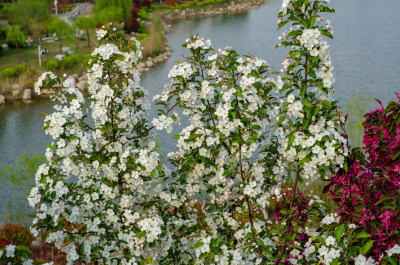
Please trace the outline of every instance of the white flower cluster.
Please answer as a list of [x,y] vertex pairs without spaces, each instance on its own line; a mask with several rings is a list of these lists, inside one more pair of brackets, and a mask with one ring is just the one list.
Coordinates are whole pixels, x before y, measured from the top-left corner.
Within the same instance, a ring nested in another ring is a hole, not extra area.
[[395,245],[390,249],[387,251],[387,255],[390,257],[397,254],[400,254],[400,245],[397,244]]
[[372,257],[369,257],[368,260],[365,256],[361,255],[359,255],[355,258],[354,263],[356,265],[374,265],[379,264],[379,263],[375,261]]
[[43,83],[44,80],[48,78],[50,79],[54,79],[57,77],[51,72],[45,72],[39,77],[37,81],[34,85],[34,90],[39,96],[41,93],[40,88],[42,87]]

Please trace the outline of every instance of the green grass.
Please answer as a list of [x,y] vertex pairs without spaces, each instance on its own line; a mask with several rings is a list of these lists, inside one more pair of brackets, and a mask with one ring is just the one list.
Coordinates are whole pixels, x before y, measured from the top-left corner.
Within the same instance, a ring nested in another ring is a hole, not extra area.
[[[39,66],[38,52],[38,48],[37,44],[32,44],[32,45],[20,50],[20,61],[19,63],[17,50],[5,48],[0,57],[0,94],[10,94],[12,89],[12,85],[17,83],[22,85],[23,87],[32,85],[35,79],[43,72],[48,71],[45,67],[47,60],[55,60],[55,55],[60,54],[59,42],[57,41],[51,43],[42,41],[41,49],[47,49],[47,56],[41,56],[42,66]],[[63,41],[61,46],[65,47],[67,46],[75,52],[78,52],[83,55],[91,52],[91,49],[89,49],[87,40],[78,40],[78,50],[76,50],[76,38],[71,41]],[[28,68],[27,72],[15,78],[5,78],[2,74],[3,70],[8,67],[14,67],[19,64],[23,64]],[[60,69],[55,73],[59,72],[58,74],[64,73],[71,74],[83,70],[83,65],[78,66],[67,70]],[[95,41],[97,40],[94,30],[90,31],[91,48],[94,48],[96,45]],[[87,37],[85,33],[83,37]]]

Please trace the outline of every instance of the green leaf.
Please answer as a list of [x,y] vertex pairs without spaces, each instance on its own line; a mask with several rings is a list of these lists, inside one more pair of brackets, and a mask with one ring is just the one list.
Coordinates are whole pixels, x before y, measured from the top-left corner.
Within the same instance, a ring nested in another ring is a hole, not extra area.
[[342,224],[338,226],[335,230],[335,238],[337,242],[338,243],[339,243],[342,236],[344,232],[345,228],[345,224]]
[[369,240],[371,241],[366,242],[363,247],[359,250],[359,254],[364,255],[366,255],[373,246],[374,240]]
[[201,136],[201,134],[191,134],[188,139],[189,140],[191,140]]
[[308,23],[309,24],[309,28],[312,28],[314,26],[315,22],[315,17],[313,16],[311,16]]
[[400,154],[400,148],[394,155],[392,159],[393,160],[395,160]]
[[309,102],[307,99],[303,99],[302,102],[303,105],[307,107],[310,107]]
[[289,20],[285,20],[287,21],[284,21],[278,24],[278,29],[276,30],[278,30],[282,27],[289,22]]
[[373,237],[371,235],[363,231],[361,232],[358,234],[357,234],[356,238],[366,238]]
[[294,31],[293,31],[288,34],[288,38],[289,37],[297,36],[302,34],[302,31],[298,30]]
[[388,257],[388,261],[393,265],[398,265],[398,264],[394,258],[392,257]]
[[204,245],[205,244],[201,241],[200,241],[196,242],[196,243],[193,247],[193,249],[195,249],[199,247]]
[[327,30],[320,29],[321,34],[322,34],[332,39],[333,39],[333,37],[331,33]]
[[178,134],[174,136],[173,139],[179,139],[181,135]]
[[300,165],[311,160],[311,158],[307,156],[308,157],[306,157],[298,162],[297,164]]
[[45,147],[55,150],[55,147],[52,145],[46,145]]
[[295,138],[294,134],[292,132],[289,136],[288,149],[290,147],[293,142]]
[[346,161],[345,161],[343,166],[346,173],[348,172],[348,165]]
[[284,121],[286,117],[284,116],[280,117],[280,118],[277,123],[278,126]]

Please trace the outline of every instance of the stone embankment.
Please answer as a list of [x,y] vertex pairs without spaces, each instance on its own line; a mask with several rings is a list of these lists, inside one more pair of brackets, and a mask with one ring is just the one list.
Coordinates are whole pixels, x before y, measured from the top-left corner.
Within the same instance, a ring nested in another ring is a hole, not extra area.
[[[39,96],[34,92],[33,92],[31,87],[25,88],[18,84],[14,84],[12,88],[12,94],[4,96],[0,94],[0,105],[4,104],[8,101],[15,100],[22,100],[29,103],[32,97]],[[167,44],[164,52],[154,57],[150,57],[144,58],[138,63],[137,68],[140,73],[146,72],[156,65],[165,61],[172,55],[172,48]],[[81,76],[76,73],[70,76],[74,79],[76,87],[83,93],[87,92],[87,88],[88,80],[86,72]],[[41,92],[41,96],[47,96],[52,92],[48,89],[42,89]]]
[[222,7],[208,6],[200,9],[194,8],[180,9],[176,9],[164,16],[164,19],[168,22],[176,20],[181,20],[191,18],[200,17],[213,16],[223,14],[230,14],[242,12],[246,11],[252,8],[257,7],[261,5],[267,1],[265,0],[254,0],[242,1],[232,1],[227,5]]

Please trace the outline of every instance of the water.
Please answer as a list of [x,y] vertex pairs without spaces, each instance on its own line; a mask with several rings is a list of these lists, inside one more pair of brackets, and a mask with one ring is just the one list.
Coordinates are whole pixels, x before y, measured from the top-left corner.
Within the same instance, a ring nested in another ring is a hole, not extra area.
[[[343,106],[348,99],[360,93],[381,99],[385,103],[394,98],[394,91],[400,92],[399,86],[400,82],[400,21],[396,13],[400,8],[400,1],[396,0],[377,1],[373,0],[332,0],[336,13],[330,16],[335,30],[334,40],[330,41],[332,58],[335,68],[336,84],[335,82],[336,97]],[[281,0],[270,0],[265,5],[241,14],[220,16],[188,20],[173,24],[172,30],[167,36],[169,44],[175,49],[172,56],[168,61],[154,68],[150,72],[143,74],[142,85],[150,90],[151,96],[159,93],[168,81],[167,74],[176,61],[181,60],[184,49],[179,47],[189,35],[189,27],[193,33],[212,40],[215,48],[223,48],[229,45],[241,53],[252,54],[262,59],[266,59],[275,70],[279,70],[286,52],[283,48],[275,49],[280,33],[276,31],[277,14],[280,8]],[[51,113],[51,103],[45,99],[34,99],[32,103],[26,104],[19,102],[8,103],[0,108],[0,163],[6,163],[12,165],[21,150],[44,153],[45,145],[50,143],[51,139],[42,132],[43,112]],[[174,150],[175,140],[171,140],[173,135],[158,136],[162,146],[161,150],[164,154]],[[3,186],[0,190],[0,209],[4,209],[4,203],[7,196],[7,187]],[[156,111],[152,109],[151,116],[155,115]]]

